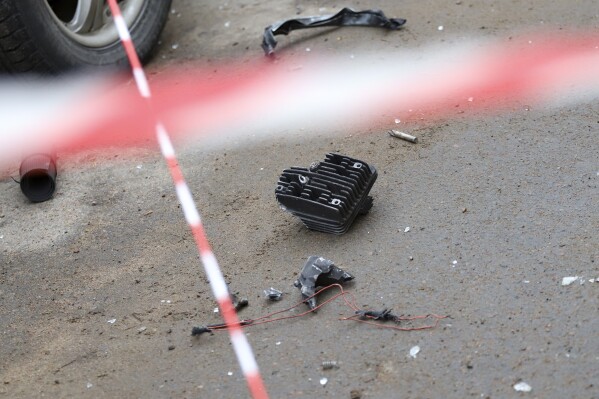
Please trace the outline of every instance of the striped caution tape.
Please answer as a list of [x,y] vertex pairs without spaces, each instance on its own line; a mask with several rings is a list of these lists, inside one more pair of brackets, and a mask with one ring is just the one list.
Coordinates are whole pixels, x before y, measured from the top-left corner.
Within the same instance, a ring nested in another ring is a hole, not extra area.
[[[175,151],[166,129],[157,119],[155,126],[157,139],[163,156],[167,162],[185,218],[190,227],[198,249],[210,285],[230,334],[230,338],[240,366],[247,382],[252,398],[257,399],[267,399],[268,395],[251,347],[242,329],[226,285],[224,278],[206,235],[199,212],[195,204],[191,193],[178,164]],[[147,99],[150,110],[152,109],[151,92],[147,79],[133,44],[129,31],[120,11],[116,0],[109,0],[108,2],[122,43],[130,63],[135,81],[140,94],[143,98]]]

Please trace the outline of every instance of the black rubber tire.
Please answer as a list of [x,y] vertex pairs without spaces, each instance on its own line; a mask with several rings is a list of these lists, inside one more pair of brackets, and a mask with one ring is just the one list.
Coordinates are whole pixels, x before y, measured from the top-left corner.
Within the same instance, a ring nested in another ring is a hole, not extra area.
[[[58,26],[44,0],[0,0],[0,69],[6,72],[15,73],[27,72],[54,73],[83,68],[107,68],[122,67],[128,65],[127,59],[121,43],[117,41],[105,47],[97,48],[86,47],[66,35]],[[131,36],[141,60],[145,63],[149,58],[169,15],[171,0],[146,0],[139,15],[130,27]]]

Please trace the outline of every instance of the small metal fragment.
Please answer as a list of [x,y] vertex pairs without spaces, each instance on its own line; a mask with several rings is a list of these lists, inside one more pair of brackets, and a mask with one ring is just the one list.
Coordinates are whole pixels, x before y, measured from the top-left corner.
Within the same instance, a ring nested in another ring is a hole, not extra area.
[[337,361],[324,361],[322,364],[322,369],[324,370],[328,370],[335,369],[339,367],[337,363]]
[[265,288],[264,293],[269,300],[273,301],[277,301],[281,299],[283,293],[279,290],[276,289],[272,287],[268,288],[270,289],[266,289]]
[[231,294],[231,299],[233,303],[233,305],[236,311],[238,311],[243,308],[249,305],[249,302],[247,298],[238,298],[236,294]]
[[388,133],[389,135],[393,137],[402,139],[413,143],[417,143],[418,140],[417,137],[411,135],[406,133],[391,129]]
[[297,280],[295,281],[294,286],[300,289],[303,298],[310,309],[315,309],[317,306],[315,294],[317,287],[325,287],[332,284],[343,284],[354,279],[354,276],[334,265],[333,261],[317,256],[310,256],[304,265]]

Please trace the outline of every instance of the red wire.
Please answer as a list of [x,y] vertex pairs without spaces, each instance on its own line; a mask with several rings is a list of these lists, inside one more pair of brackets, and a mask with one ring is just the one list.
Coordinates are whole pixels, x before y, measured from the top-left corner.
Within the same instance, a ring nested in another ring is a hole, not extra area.
[[[279,311],[273,312],[255,319],[243,320],[240,322],[248,324],[239,324],[242,328],[284,320],[298,318],[314,312],[340,297],[342,297],[347,306],[356,312],[360,310],[356,304],[355,298],[353,294],[344,290],[340,284],[332,284],[321,289],[311,296],[296,304],[288,308]],[[374,322],[372,321],[359,319],[360,314],[355,314],[338,320],[350,320],[376,326],[380,328],[387,328],[402,331],[416,331],[436,328],[440,320],[449,317],[431,314],[407,317],[401,316],[397,318],[397,322],[427,319],[431,318],[436,321],[432,324],[414,327],[402,327]],[[314,308],[295,315],[272,318],[273,316],[290,311],[304,304],[310,299],[318,295],[323,292],[333,288],[339,288],[340,292],[318,305]],[[227,325],[219,325],[208,327],[211,331],[222,331],[227,329]],[[373,316],[365,316],[370,319],[375,320]]]

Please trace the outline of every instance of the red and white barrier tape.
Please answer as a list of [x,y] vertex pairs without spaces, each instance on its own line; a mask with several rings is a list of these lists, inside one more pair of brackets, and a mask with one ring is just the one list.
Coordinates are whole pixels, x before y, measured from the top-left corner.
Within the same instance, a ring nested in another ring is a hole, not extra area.
[[[155,126],[157,138],[162,154],[166,161],[176,188],[177,195],[182,207],[185,218],[191,229],[206,273],[210,282],[211,288],[229,332],[232,344],[252,397],[256,399],[266,399],[268,396],[251,347],[242,330],[222,273],[206,236],[202,223],[201,218],[177,161],[174,149],[166,129],[157,119]],[[121,40],[129,60],[137,87],[141,96],[147,100],[151,111],[151,93],[149,85],[135,49],[128,29],[119,8],[116,0],[108,0],[109,5]]]

